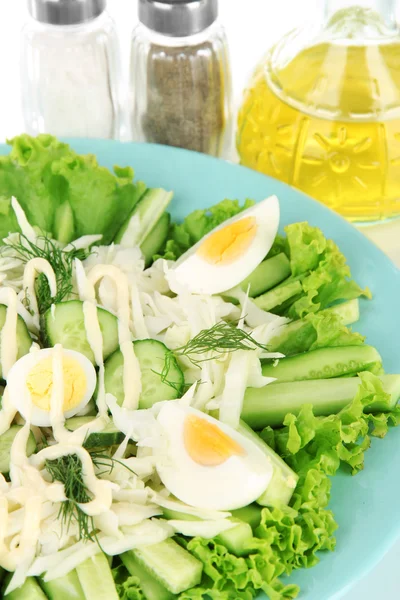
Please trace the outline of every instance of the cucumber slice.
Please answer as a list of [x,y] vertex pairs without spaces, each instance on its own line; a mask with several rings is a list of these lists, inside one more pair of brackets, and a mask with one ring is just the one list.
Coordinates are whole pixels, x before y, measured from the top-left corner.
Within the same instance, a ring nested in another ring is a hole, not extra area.
[[[7,431],[0,436],[0,472],[4,474],[9,472],[10,466],[10,455],[11,447],[14,441],[16,434],[22,429],[22,425],[12,425]],[[34,436],[31,431],[28,438],[27,447],[27,455],[29,456],[35,452],[36,448],[36,441]]]
[[45,594],[39,585],[34,577],[28,577],[20,588],[15,589],[14,591],[6,595],[5,592],[10,578],[7,578],[1,597],[7,598],[7,600],[48,600]]
[[195,521],[199,521],[199,518],[193,515],[192,515],[178,511],[166,508],[163,508],[163,515],[166,519],[171,520]]
[[75,569],[64,576],[50,581],[39,580],[39,582],[46,595],[49,600],[86,600],[84,593]]
[[[43,318],[44,338],[44,343],[46,347],[51,347],[59,343],[66,349],[74,350],[84,354],[95,365],[94,355],[87,338],[84,321],[83,302],[76,300],[65,301],[54,305],[54,316],[51,308],[45,313]],[[119,347],[118,332],[118,322],[116,316],[102,308],[98,307],[97,312],[98,318],[103,339],[103,356],[105,360],[110,355]]]
[[240,284],[241,289],[247,293],[248,286],[250,286],[249,295],[251,297],[256,297],[264,293],[277,285],[290,276],[291,272],[290,261],[284,253],[280,253],[273,257],[265,260],[257,266],[255,270]]
[[146,237],[140,246],[140,248],[145,259],[145,266],[148,267],[152,262],[153,256],[159,252],[163,246],[168,236],[170,221],[170,217],[169,213],[165,212]]
[[[244,522],[238,518],[232,519],[237,521],[237,525],[219,535],[215,538],[228,549],[228,551],[238,556],[243,556],[249,553],[250,549],[249,545],[253,537],[252,528],[248,523]],[[166,519],[170,520],[197,521],[202,520],[197,517],[179,511],[163,508],[163,515]],[[260,518],[257,525],[259,525],[261,518]],[[238,511],[232,511],[232,514]]]
[[251,440],[268,458],[273,467],[273,474],[268,486],[264,493],[257,499],[257,503],[263,506],[275,507],[279,507],[284,505],[288,505],[295,489],[298,480],[298,476],[272,448],[271,448],[243,421],[241,421],[238,430],[241,434]]
[[[17,322],[16,334],[17,340],[17,359],[18,359],[27,354],[31,347],[32,343],[32,339],[29,332],[27,327],[24,321],[20,315],[18,315]],[[2,329],[5,323],[7,310],[7,306],[0,304],[0,330]],[[2,377],[2,367],[0,361],[0,380]]]
[[359,302],[358,298],[337,304],[329,308],[325,309],[321,312],[328,314],[334,314],[338,315],[341,319],[344,325],[349,325],[358,321],[360,317],[360,313]]
[[160,188],[148,189],[142,197],[116,235],[114,241],[125,246],[132,246],[141,245],[168,206],[172,199],[173,193]]
[[139,579],[141,588],[147,600],[172,600],[176,596],[170,592],[158,581],[157,581],[143,565],[139,563],[132,552],[128,552],[120,556],[123,563],[131,576],[135,576]]
[[236,526],[221,533],[217,536],[216,540],[226,547],[230,553],[239,557],[248,555],[251,551],[251,543],[253,539],[253,532],[251,526],[247,523],[238,521]]
[[290,357],[280,359],[277,365],[267,364],[263,365],[262,370],[263,376],[274,377],[280,382],[285,382],[316,379],[340,377],[344,375],[354,375],[362,371],[370,371],[374,373],[379,373],[382,367],[382,359],[374,347],[365,345],[361,346],[344,346],[323,348]]
[[169,538],[157,544],[144,547],[130,552],[132,552],[139,564],[148,569],[152,576],[171,592],[174,594],[178,594],[186,590],[199,584],[201,580],[203,566],[201,562],[180,546],[173,540]]
[[[317,338],[317,334],[313,324],[302,320],[297,320],[289,323],[280,329],[278,334],[269,341],[268,345],[271,352],[279,351],[287,356],[297,354],[308,351]],[[349,325],[355,322],[359,319],[359,304],[358,300],[351,300],[320,311],[320,315],[336,315],[340,318],[343,325]]]
[[[245,394],[242,413],[242,418],[253,430],[260,430],[267,426],[281,426],[287,413],[298,414],[303,404],[309,403],[313,405],[313,411],[316,416],[323,416],[337,413],[352,401],[357,393],[360,382],[359,377],[344,377],[342,378],[313,380],[284,383],[273,383],[261,388],[248,388]],[[380,377],[385,392],[391,395],[391,407],[395,406],[400,396],[400,375],[384,375]],[[367,408],[369,412],[387,411],[388,407],[377,402]]]
[[107,558],[102,552],[89,558],[81,564],[77,566],[76,570],[84,595],[85,600],[119,600],[109,564]]
[[250,504],[250,505],[231,511],[232,517],[244,522],[248,523],[251,527],[253,531],[260,525],[261,521],[261,514],[262,508],[256,504]]
[[[98,448],[119,445],[125,438],[124,434],[116,428],[111,420],[102,431],[90,433],[88,437],[83,444],[86,449]],[[66,420],[65,425],[69,431],[74,431],[84,425],[93,421],[93,417],[82,416],[84,417],[73,417]]]
[[275,308],[278,307],[288,300],[301,293],[302,293],[302,286],[300,280],[293,280],[276,287],[265,293],[255,298],[255,302],[258,307],[266,311],[270,311]]
[[[174,399],[180,397],[182,390],[184,381],[183,374],[174,357],[171,357],[170,367],[168,375],[168,379],[173,385],[163,382],[160,375],[163,369],[166,357],[169,350],[163,343],[152,339],[133,341],[135,354],[139,362],[141,374],[142,391],[139,402],[139,407],[144,409],[149,408],[158,401]],[[105,363],[105,386],[106,392],[113,394],[121,406],[124,398],[123,383],[123,356],[120,349],[110,356]]]

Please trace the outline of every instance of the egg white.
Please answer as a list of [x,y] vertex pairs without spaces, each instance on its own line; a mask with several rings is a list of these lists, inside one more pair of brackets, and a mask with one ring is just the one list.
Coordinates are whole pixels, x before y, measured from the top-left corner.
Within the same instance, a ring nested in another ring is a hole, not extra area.
[[[29,420],[32,425],[45,427],[51,425],[50,412],[42,409],[34,405],[31,401],[30,393],[26,383],[27,377],[36,364],[52,355],[54,351],[53,347],[45,349],[36,350],[20,358],[13,366],[10,370],[7,379],[7,389],[10,401],[24,418]],[[63,355],[70,357],[78,362],[84,371],[86,383],[86,391],[84,396],[79,404],[64,413],[65,418],[69,418],[75,415],[79,412],[86,406],[93,395],[96,385],[96,373],[92,364],[85,356],[78,352],[72,350],[62,349]]]
[[[162,406],[157,418],[162,430],[162,442],[159,446],[156,457],[156,468],[162,482],[169,492],[184,503],[200,509],[223,510],[231,510],[245,506],[256,500],[266,489],[272,477],[273,468],[268,458],[254,443],[230,427],[195,409],[180,405],[179,402],[169,401]],[[203,466],[194,461],[188,453],[184,443],[184,427],[185,419],[189,414],[193,414],[216,425],[242,447],[246,451],[246,456],[232,456],[219,466]]]
[[[182,287],[186,288],[190,293],[217,294],[226,291],[236,286],[247,277],[263,260],[272,246],[278,230],[280,215],[279,202],[277,196],[271,196],[224,222],[205,236],[182,256],[167,276],[170,287],[173,292],[179,293]],[[257,230],[254,238],[243,254],[228,264],[212,264],[196,253],[205,240],[216,232],[247,217],[255,217],[257,226]]]

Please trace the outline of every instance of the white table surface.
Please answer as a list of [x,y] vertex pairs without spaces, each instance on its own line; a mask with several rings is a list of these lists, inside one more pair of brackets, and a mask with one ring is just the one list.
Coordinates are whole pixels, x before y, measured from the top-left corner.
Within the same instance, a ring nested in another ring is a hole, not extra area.
[[[220,13],[229,37],[234,84],[235,99],[239,102],[241,92],[250,73],[259,58],[271,44],[287,31],[306,18],[313,19],[317,13],[316,8],[321,6],[322,0],[280,0],[276,4],[265,0],[220,0]],[[0,98],[0,141],[19,133],[24,130],[20,106],[19,65],[19,34],[26,15],[25,0],[1,0],[0,5],[0,79],[2,91]],[[395,600],[400,597],[400,579],[399,575],[400,539],[374,569],[345,595],[342,600]],[[122,57],[125,67],[128,61],[130,33],[136,22],[136,14],[137,0],[108,0],[109,11],[117,23],[122,47]],[[396,222],[361,228],[363,232],[389,255],[400,268],[400,219]]]

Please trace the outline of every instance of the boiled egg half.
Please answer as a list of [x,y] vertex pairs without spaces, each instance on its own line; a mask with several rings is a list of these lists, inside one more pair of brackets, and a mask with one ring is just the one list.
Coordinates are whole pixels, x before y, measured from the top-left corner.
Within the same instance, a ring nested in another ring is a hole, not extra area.
[[276,196],[271,196],[226,221],[205,236],[181,257],[167,275],[168,282],[172,291],[178,294],[182,286],[192,293],[217,294],[226,291],[236,286],[248,276],[266,256],[274,241],[278,230],[280,213],[278,200]]
[[40,426],[51,426],[51,403],[53,392],[60,394],[65,418],[72,417],[86,406],[93,394],[96,386],[96,373],[92,364],[85,356],[78,352],[61,348],[59,358],[62,362],[62,385],[54,391],[54,362],[55,348],[50,348],[34,351],[24,356],[17,361],[10,370],[7,379],[7,388],[10,401],[23,417],[33,425]]
[[160,427],[161,442],[156,453],[156,468],[160,478],[167,490],[180,500],[196,508],[219,510],[230,510],[245,506],[254,501],[265,491],[272,477],[273,468],[267,456],[251,441],[232,428],[193,408],[184,406],[177,401],[168,401],[162,407],[157,418]]

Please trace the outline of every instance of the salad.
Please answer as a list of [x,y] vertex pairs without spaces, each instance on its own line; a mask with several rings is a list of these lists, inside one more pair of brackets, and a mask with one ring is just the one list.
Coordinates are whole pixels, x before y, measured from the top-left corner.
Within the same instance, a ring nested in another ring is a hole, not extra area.
[[193,211],[182,223],[173,223],[167,210],[173,193],[135,181],[132,169],[116,167],[113,173],[98,165],[94,156],[81,156],[52,136],[19,136],[11,141],[11,154],[0,158],[0,375],[3,383],[0,416],[0,561],[3,597],[13,600],[173,600],[250,600],[263,592],[271,600],[295,599],[300,590],[286,577],[295,569],[316,565],[320,551],[334,550],[336,523],[329,506],[331,479],[341,465],[354,475],[362,469],[371,436],[382,437],[399,421],[400,374],[386,374],[378,351],[348,326],[358,321],[360,308],[372,295],[353,280],[346,260],[334,242],[308,223],[292,223],[279,235],[279,201],[275,196],[258,203],[225,199],[209,209]]

